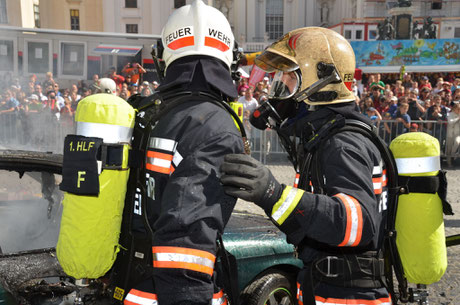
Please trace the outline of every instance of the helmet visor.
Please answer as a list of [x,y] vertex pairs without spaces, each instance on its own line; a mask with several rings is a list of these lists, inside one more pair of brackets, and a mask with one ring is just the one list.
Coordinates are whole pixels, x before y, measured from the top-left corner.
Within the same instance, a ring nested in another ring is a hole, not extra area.
[[297,91],[300,86],[300,80],[298,75],[295,71],[289,72],[285,72],[279,71],[275,73],[270,90],[268,94],[269,98],[282,99],[286,99],[292,97]]
[[270,51],[266,50],[260,55],[255,59],[255,64],[260,68],[265,71],[270,73],[279,70],[288,72],[296,70],[298,67],[297,63],[285,57]]

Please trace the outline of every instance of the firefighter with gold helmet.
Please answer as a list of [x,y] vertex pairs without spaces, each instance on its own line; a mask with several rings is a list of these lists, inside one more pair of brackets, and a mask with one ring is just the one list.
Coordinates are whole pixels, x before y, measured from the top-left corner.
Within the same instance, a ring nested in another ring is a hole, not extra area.
[[282,143],[287,149],[289,156],[297,171],[299,180],[292,187],[281,184],[274,178],[269,169],[255,159],[243,154],[227,155],[221,167],[223,185],[227,194],[252,202],[260,206],[277,226],[286,233],[288,241],[295,245],[299,257],[304,263],[304,269],[298,274],[298,304],[391,304],[391,299],[384,283],[384,261],[381,249],[384,239],[384,225],[387,215],[387,193],[386,166],[378,149],[369,138],[352,129],[334,133],[349,122],[369,126],[373,123],[359,113],[351,88],[355,67],[354,52],[346,39],[332,30],[316,27],[307,27],[291,31],[268,47],[255,61],[259,67],[274,75],[268,101],[253,113],[251,123],[258,128],[276,127]]
[[129,279],[129,289],[119,290],[125,304],[150,304],[173,305],[185,304],[202,305],[219,305],[227,303],[222,287],[218,287],[215,272],[218,259],[218,239],[222,234],[236,202],[235,198],[226,194],[219,180],[218,171],[225,155],[244,152],[243,140],[226,104],[238,97],[231,75],[231,71],[234,54],[234,37],[229,23],[221,12],[199,0],[195,0],[191,4],[180,7],[171,14],[162,31],[163,52],[159,56],[165,64],[164,78],[154,95],[144,100],[165,104],[166,110],[150,128],[145,155],[136,191],[131,224],[133,235],[153,231],[152,238],[146,238],[143,244],[134,243],[131,260],[147,258],[149,266],[140,265],[131,268],[135,275]]

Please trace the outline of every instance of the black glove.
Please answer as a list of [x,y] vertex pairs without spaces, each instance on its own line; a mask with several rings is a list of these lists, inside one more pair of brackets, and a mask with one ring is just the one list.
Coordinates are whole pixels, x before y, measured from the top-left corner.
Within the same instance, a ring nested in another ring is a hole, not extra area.
[[283,188],[273,176],[269,169],[261,163],[248,155],[242,154],[230,154],[225,156],[224,161],[220,168],[222,175],[221,180],[226,194],[243,199],[244,200],[253,202],[264,209],[269,216],[273,206],[281,196]]

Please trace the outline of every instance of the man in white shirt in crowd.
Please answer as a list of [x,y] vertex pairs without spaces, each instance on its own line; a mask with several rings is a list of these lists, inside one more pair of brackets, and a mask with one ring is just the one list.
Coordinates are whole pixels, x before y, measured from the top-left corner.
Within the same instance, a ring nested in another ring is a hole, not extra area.
[[243,119],[249,119],[250,115],[258,106],[259,105],[257,101],[253,96],[253,90],[252,88],[248,88],[244,93],[238,100],[238,102],[243,104]]

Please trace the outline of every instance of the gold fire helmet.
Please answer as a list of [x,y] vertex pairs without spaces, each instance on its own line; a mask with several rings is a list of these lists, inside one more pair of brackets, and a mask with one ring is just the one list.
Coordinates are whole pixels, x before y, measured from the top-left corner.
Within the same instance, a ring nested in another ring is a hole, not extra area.
[[[299,97],[298,101],[303,101],[311,105],[320,105],[340,103],[355,101],[355,97],[351,90],[355,69],[355,56],[352,47],[344,37],[332,30],[319,27],[306,27],[291,31],[268,47],[264,51],[255,61],[256,65],[268,72],[279,72],[285,76],[275,76],[272,87],[286,96],[287,91],[290,97],[295,94]],[[324,77],[325,67],[336,71],[340,79],[332,82],[322,87],[315,93],[305,96],[298,94],[307,89]],[[285,87],[281,90],[276,82],[283,82],[285,78],[289,80],[282,85]],[[296,77],[297,87],[291,84]],[[301,75],[299,81],[298,70]]]

